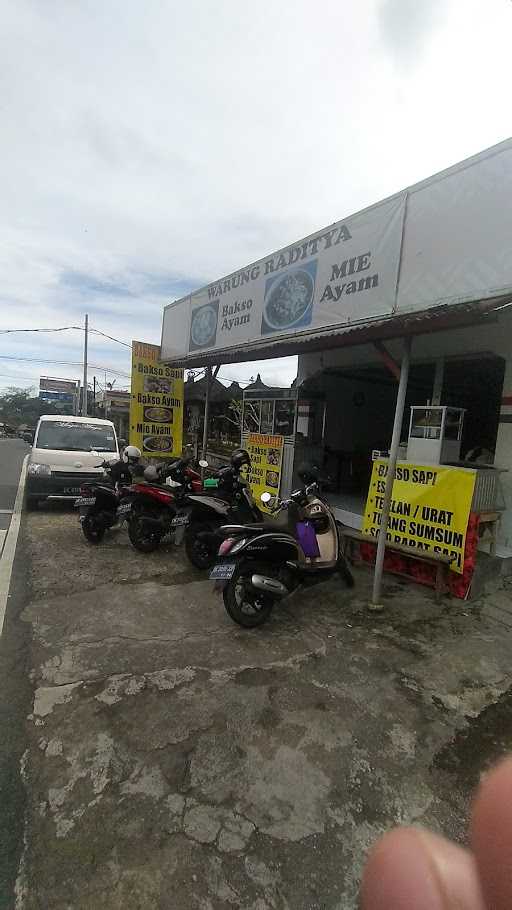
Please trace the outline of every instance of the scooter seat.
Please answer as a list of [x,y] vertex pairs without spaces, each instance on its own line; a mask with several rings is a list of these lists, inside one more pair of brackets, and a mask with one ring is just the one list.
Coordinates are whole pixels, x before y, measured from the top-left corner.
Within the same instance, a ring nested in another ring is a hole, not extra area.
[[289,530],[292,526],[295,527],[295,520],[288,510],[282,510],[274,515],[264,519],[263,521],[252,526],[255,529],[259,529],[264,532],[279,530]]
[[245,536],[254,536],[261,533],[280,531],[286,531],[294,534],[296,521],[293,515],[287,510],[283,510],[268,518],[260,522],[247,524],[229,525],[224,525],[221,529],[222,536],[238,536],[243,534]]

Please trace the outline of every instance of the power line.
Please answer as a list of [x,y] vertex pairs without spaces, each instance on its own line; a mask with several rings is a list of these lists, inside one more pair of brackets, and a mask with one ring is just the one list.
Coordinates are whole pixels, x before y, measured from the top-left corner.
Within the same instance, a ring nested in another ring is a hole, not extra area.
[[[35,384],[37,383],[37,379],[35,377],[31,377],[20,375],[14,376],[16,375],[0,373],[0,377],[16,380],[29,381],[33,382]],[[58,378],[64,378],[63,376]],[[54,377],[57,378],[59,377]]]
[[[28,362],[42,364],[52,364],[61,365],[82,366],[83,361],[65,361],[45,359],[20,357],[15,357],[11,355],[0,355],[0,359],[2,359],[17,362]],[[89,365],[91,369],[95,369],[105,371],[109,373],[129,378],[131,374],[108,367],[91,363]]]
[[[10,329],[0,329],[0,334],[27,333],[54,333],[72,330],[84,331],[84,326],[63,326],[65,327],[49,328]],[[97,329],[89,327],[89,331],[113,341],[131,349],[132,345]]]
[[132,350],[132,345],[99,330],[93,328],[89,328],[89,331],[102,336],[108,339],[124,346]]
[[79,326],[64,326],[66,327],[51,328],[17,329],[0,329],[0,334],[24,333],[43,332],[60,332],[70,330],[82,330],[83,332],[83,327]]

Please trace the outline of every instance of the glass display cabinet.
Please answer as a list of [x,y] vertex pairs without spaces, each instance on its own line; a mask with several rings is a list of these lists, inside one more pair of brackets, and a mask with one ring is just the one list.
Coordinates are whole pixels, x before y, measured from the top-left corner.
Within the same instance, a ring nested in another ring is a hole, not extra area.
[[444,464],[458,462],[460,458],[461,441],[465,410],[460,408],[445,406],[412,406],[411,411],[407,453],[407,460],[412,462],[436,464]]

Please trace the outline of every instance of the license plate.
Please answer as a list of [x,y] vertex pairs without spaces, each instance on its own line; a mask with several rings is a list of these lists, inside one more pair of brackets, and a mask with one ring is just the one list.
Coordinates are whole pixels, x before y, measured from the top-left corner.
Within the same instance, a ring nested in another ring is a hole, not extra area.
[[80,487],[65,487],[63,491],[65,495],[69,495],[78,494],[80,493]]
[[123,503],[119,505],[118,510],[118,514],[122,515],[127,513],[131,511],[132,507],[131,503]]
[[85,506],[94,505],[96,501],[95,497],[79,497],[75,502],[75,506],[79,507],[81,506]]
[[186,525],[189,523],[189,515],[177,515],[171,522],[171,527],[178,527]]
[[233,575],[237,564],[231,564],[217,564],[212,570],[209,577],[212,580],[229,580]]

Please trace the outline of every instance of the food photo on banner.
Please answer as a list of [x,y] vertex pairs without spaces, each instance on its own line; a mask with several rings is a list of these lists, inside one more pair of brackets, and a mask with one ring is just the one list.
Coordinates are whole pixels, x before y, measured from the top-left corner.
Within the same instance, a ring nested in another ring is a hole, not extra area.
[[280,488],[283,445],[284,440],[282,436],[259,434],[249,434],[247,448],[251,461],[251,468],[247,478],[252,494],[259,508],[266,512],[273,511],[261,502],[261,494],[267,492],[274,496],[278,496]]
[[183,421],[183,401],[184,393],[183,370],[170,367],[160,363],[160,347],[142,342],[132,341],[132,375],[130,409],[130,444],[137,446],[146,457],[179,457],[182,453]]
[[[476,475],[475,470],[433,465],[398,463],[393,487],[387,535],[388,542],[405,545],[413,549],[448,555],[451,559],[450,570],[462,576],[464,570],[466,536],[469,522]],[[362,533],[377,539],[380,530],[386,479],[388,468],[386,461],[376,459],[374,463],[362,527]]]

